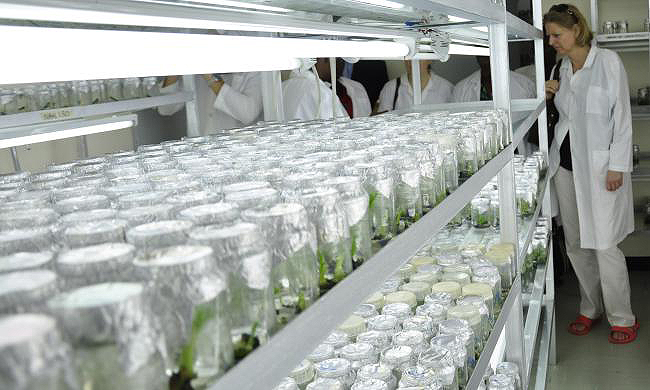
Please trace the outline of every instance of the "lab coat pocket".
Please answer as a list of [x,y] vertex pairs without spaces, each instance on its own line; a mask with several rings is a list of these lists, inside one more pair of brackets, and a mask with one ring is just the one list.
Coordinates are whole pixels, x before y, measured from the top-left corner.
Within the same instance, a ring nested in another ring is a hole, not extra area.
[[594,114],[598,115],[607,116],[609,112],[609,101],[607,92],[604,88],[597,86],[590,86],[587,91],[586,100],[586,112],[590,114]]
[[611,207],[616,198],[618,191],[607,191],[606,184],[607,173],[609,169],[609,150],[594,150],[592,153],[592,167],[593,177],[595,181],[593,184],[596,197],[602,207]]

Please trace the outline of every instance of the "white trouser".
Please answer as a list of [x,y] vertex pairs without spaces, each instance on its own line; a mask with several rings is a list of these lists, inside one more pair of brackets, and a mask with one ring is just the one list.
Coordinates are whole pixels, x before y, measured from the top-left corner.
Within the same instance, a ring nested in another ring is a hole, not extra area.
[[632,326],[635,322],[635,317],[631,310],[629,277],[625,258],[621,250],[616,246],[603,250],[598,250],[581,248],[579,230],[578,213],[573,176],[572,172],[559,167],[554,179],[563,226],[567,253],[578,278],[580,290],[580,314],[593,319],[599,317],[603,312],[603,301],[609,323],[614,326]]

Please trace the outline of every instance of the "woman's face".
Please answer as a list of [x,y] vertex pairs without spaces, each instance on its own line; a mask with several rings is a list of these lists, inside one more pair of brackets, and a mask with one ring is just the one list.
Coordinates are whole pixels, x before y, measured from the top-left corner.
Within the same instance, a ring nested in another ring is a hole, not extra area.
[[547,34],[549,37],[549,45],[553,47],[559,54],[565,54],[572,50],[576,45],[577,28],[575,26],[572,28],[566,28],[552,22],[550,22],[545,25]]

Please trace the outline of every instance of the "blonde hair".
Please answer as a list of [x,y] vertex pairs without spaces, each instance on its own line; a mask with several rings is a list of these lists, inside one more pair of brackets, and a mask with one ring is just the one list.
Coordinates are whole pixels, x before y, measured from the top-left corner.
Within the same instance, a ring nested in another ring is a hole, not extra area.
[[593,34],[589,27],[585,18],[578,8],[570,4],[558,4],[551,7],[547,13],[543,17],[543,22],[546,26],[547,23],[554,23],[566,28],[570,29],[577,25],[578,29],[578,34],[576,38],[576,43],[582,47],[590,45],[593,38]]

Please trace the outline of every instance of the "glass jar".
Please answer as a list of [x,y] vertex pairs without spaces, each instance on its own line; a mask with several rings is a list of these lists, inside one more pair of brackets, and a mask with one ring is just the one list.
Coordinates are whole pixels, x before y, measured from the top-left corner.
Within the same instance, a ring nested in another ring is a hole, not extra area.
[[383,381],[376,379],[370,379],[368,380],[363,380],[355,382],[352,386],[350,390],[388,390],[388,384]]
[[[196,373],[199,378],[214,378],[227,370],[234,363],[234,353],[229,318],[228,290],[226,273],[217,267],[213,250],[206,246],[178,245],[152,251],[138,256],[133,263],[136,268],[136,274],[139,279],[145,281],[148,289],[152,292],[152,306],[157,308],[155,314],[164,331],[167,348],[171,361],[167,362],[169,370],[189,370]],[[180,358],[188,348],[194,349],[196,358],[191,362]],[[178,283],[179,277],[188,283]],[[201,287],[207,284],[211,285],[209,289]]]
[[378,315],[377,309],[374,304],[365,303],[360,305],[359,306],[353,313],[355,315],[365,319]]
[[433,369],[426,368],[420,365],[416,366],[412,366],[407,368],[402,372],[402,376],[399,385],[400,387],[419,386],[429,386],[435,384],[437,379],[440,378],[436,374]]
[[341,199],[337,191],[332,188],[323,188],[321,189],[310,189],[301,191],[297,198],[300,203],[305,207],[310,220],[315,227],[318,248],[317,253],[319,268],[319,286],[322,295],[352,271],[353,267],[352,260],[350,232],[345,212],[340,205]]
[[385,332],[391,339],[393,335],[401,330],[401,326],[398,318],[393,315],[385,315],[383,314],[367,319],[367,327],[369,330],[373,330]]
[[408,346],[396,346],[384,350],[381,357],[381,364],[391,369],[398,382],[400,381],[403,370],[412,365],[417,357],[414,356],[412,348]]
[[71,342],[80,383],[93,388],[133,388],[154,390],[163,387],[167,382],[164,363],[161,357],[163,338],[155,324],[147,291],[143,285],[136,283],[105,283],[86,286],[56,296],[48,301],[49,310],[55,314],[62,329]]
[[433,345],[421,353],[418,359],[418,364],[423,368],[429,370],[434,370],[437,374],[438,379],[444,387],[444,389],[452,389],[457,390],[459,385],[457,370],[459,371],[453,359],[452,352],[448,349],[437,345]]
[[355,372],[367,364],[374,364],[378,362],[378,355],[373,346],[369,344],[361,342],[356,342],[358,343],[349,344],[340,349],[340,357],[348,360],[351,364],[351,369]]
[[143,96],[148,97],[152,97],[161,95],[160,94],[160,88],[156,77],[145,77],[144,79],[143,77],[142,85],[144,93]]
[[109,101],[117,101],[122,100],[123,96],[122,91],[122,82],[118,79],[110,79],[106,81],[107,89],[107,93]]
[[452,303],[454,299],[450,293],[442,291],[436,291],[438,292],[433,292],[429,294],[425,297],[425,303],[435,303],[440,304],[448,308]]
[[187,241],[187,234],[192,227],[192,223],[188,221],[174,220],[166,220],[144,224],[131,228],[126,231],[126,238],[128,242],[134,245],[142,252],[149,252],[158,249],[174,245],[184,245]]
[[487,390],[516,390],[515,383],[513,378],[507,375],[503,374],[494,374],[489,379]]
[[482,266],[477,268],[473,270],[472,282],[477,283],[483,283],[488,285],[492,288],[493,294],[493,300],[495,308],[495,313],[499,312],[501,305],[502,294],[501,279],[500,273],[497,267],[489,266]]
[[496,374],[503,374],[509,376],[514,379],[515,386],[515,390],[521,390],[521,382],[519,372],[519,368],[516,363],[508,362],[502,362],[497,364],[495,371]]
[[412,224],[418,221],[422,215],[422,198],[420,188],[421,178],[419,169],[416,160],[402,156],[396,168],[396,217],[397,233],[400,233]]
[[395,214],[395,190],[393,182],[393,178],[389,173],[386,164],[381,162],[375,162],[371,163],[364,163],[355,165],[354,172],[360,176],[365,189],[369,196],[369,209],[373,240],[383,244],[392,237]]
[[525,218],[532,216],[535,211],[534,200],[534,194],[531,190],[529,186],[521,185],[516,185],[516,194],[517,212],[518,216]]
[[273,390],[300,390],[297,385],[295,380],[293,378],[289,377],[285,377]]
[[142,86],[140,78],[136,77],[131,77],[122,79],[122,87],[123,95],[124,99],[134,99],[139,98],[143,96],[142,91]]
[[387,332],[378,330],[368,330],[368,331],[361,333],[357,336],[357,343],[366,343],[372,345],[376,351],[380,352],[387,348],[391,345],[391,339]]
[[490,199],[482,198],[476,198],[471,201],[471,219],[472,225],[476,228],[483,228],[488,227],[492,225],[492,215],[490,205]]
[[276,309],[279,313],[279,319],[283,324],[310,305],[319,296],[318,263],[316,254],[317,250],[317,241],[314,227],[309,222],[306,210],[300,204],[290,203],[281,203],[269,208],[262,208],[245,210],[242,214],[242,219],[259,225],[266,240],[274,249],[272,253],[272,277],[274,288]]
[[0,362],[4,372],[0,382],[0,387],[8,389],[44,389],[61,390],[78,388],[79,384],[73,366],[71,347],[65,342],[54,318],[40,314],[4,315],[0,320]]
[[56,274],[49,270],[26,270],[22,271],[17,271],[0,274],[0,282],[4,289],[0,293],[0,312],[5,313],[19,313],[40,312],[45,309],[45,301],[58,291],[58,278]]
[[[465,320],[471,329],[473,340],[473,350],[469,350],[468,353],[473,351],[477,359],[482,347],[483,330],[481,322],[481,315],[479,310],[476,306],[467,304],[459,304],[448,309],[448,320]],[[454,334],[454,332],[448,328],[444,329],[449,323],[448,321],[440,323],[441,333],[446,334]]]
[[102,102],[103,101],[102,96],[102,89],[103,85],[100,81],[96,80],[92,80],[88,82],[90,83],[89,84],[90,104],[97,104]]
[[362,185],[360,177],[356,176],[341,176],[326,180],[323,185],[336,188],[342,199],[341,205],[346,215],[350,232],[351,250],[353,265],[355,269],[372,256],[371,243],[371,232],[369,212],[369,197]]
[[419,356],[420,352],[424,350],[426,346],[425,338],[423,333],[417,330],[404,330],[399,332],[393,336],[393,346],[407,346],[411,347],[413,352],[414,356]]
[[335,356],[335,350],[333,345],[327,344],[320,344],[312,353],[307,356],[308,360],[315,364],[322,361],[336,357]]
[[293,378],[300,389],[305,389],[308,383],[309,383],[313,380],[315,375],[315,371],[314,366],[311,361],[307,360],[303,360],[298,366],[293,369],[289,376]]
[[357,372],[357,381],[364,381],[374,379],[382,381],[387,384],[387,390],[395,390],[397,386],[397,380],[393,374],[391,369],[381,364],[369,364],[360,368]]
[[95,245],[59,252],[56,263],[58,273],[66,289],[72,289],[92,284],[108,282],[117,280],[124,281],[134,281],[133,273],[134,269],[132,263],[135,253],[135,249],[131,244],[113,242],[104,244]]
[[399,320],[400,324],[404,320],[408,318],[412,315],[412,311],[415,307],[416,303],[414,294],[402,291],[393,293],[386,296],[386,305],[382,309],[382,314],[395,316]]

